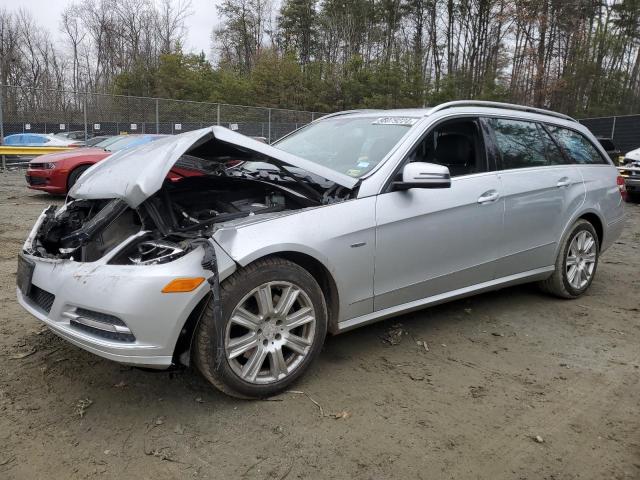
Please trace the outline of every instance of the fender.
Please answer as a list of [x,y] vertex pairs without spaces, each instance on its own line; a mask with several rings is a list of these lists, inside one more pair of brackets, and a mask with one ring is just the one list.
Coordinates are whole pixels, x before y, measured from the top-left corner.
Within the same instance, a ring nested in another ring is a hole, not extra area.
[[214,241],[238,264],[243,267],[265,256],[281,254],[298,254],[307,257],[329,274],[339,292],[339,321],[373,312],[373,287],[375,251],[375,197],[360,198],[320,207],[300,210],[290,215],[278,216],[267,221],[248,224],[225,224],[213,234]]
[[283,243],[275,245],[266,245],[253,251],[245,256],[235,258],[231,255],[230,255],[239,265],[243,267],[263,257],[285,252],[292,252],[304,254],[312,257],[323,265],[328,271],[333,273],[331,263],[327,257],[320,252],[306,245],[295,243]]

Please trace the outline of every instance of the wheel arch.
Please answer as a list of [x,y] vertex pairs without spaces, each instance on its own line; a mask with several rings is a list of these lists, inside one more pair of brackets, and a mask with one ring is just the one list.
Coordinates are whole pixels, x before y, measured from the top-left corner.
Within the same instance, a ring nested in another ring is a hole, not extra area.
[[274,257],[279,257],[290,261],[298,265],[308,271],[318,283],[324,295],[327,306],[327,311],[329,316],[327,324],[329,333],[338,333],[339,303],[339,291],[335,280],[326,265],[316,258],[308,254],[297,251],[279,251],[259,258]]
[[556,247],[555,258],[557,257],[559,249],[565,236],[570,232],[571,228],[577,220],[583,219],[589,221],[593,226],[596,231],[598,238],[600,248],[602,248],[605,235],[604,228],[605,223],[601,215],[595,210],[591,209],[587,209],[575,213],[567,223],[561,235],[558,240]]
[[83,162],[75,165],[70,169],[69,170],[66,177],[65,186],[67,192],[70,190],[69,181],[73,173],[80,168],[88,168],[94,165],[94,163],[90,162]]
[[230,252],[237,264],[244,268],[258,260],[269,257],[281,257],[293,262],[305,269],[316,279],[322,290],[326,300],[329,317],[328,322],[328,331],[333,334],[338,332],[338,326],[340,307],[339,283],[332,272],[331,264],[328,258],[316,250],[307,245],[295,243],[282,243],[274,245],[268,245],[252,251],[246,256],[235,255]]
[[599,247],[602,247],[604,238],[604,226],[602,221],[596,213],[592,212],[586,212],[577,219],[583,219],[587,221],[592,224],[595,230],[598,237]]
[[[328,318],[327,326],[329,332],[333,334],[338,333],[339,305],[339,292],[335,279],[325,264],[317,258],[307,253],[296,250],[286,250],[270,252],[247,261],[237,262],[242,268],[262,259],[272,257],[284,258],[298,265],[310,273],[318,283],[324,295],[327,304]],[[202,297],[187,317],[175,343],[173,354],[174,363],[180,362],[182,354],[189,351],[201,316],[210,297],[210,293]],[[220,282],[225,282],[223,277]]]

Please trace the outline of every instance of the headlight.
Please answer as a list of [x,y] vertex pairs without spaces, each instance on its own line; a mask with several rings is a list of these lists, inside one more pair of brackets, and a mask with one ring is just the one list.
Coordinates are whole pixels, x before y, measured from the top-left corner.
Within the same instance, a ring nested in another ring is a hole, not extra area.
[[41,163],[37,162],[32,162],[29,166],[30,168],[37,169],[50,170],[55,168],[56,167],[56,163],[48,162]]
[[166,263],[170,262],[179,258],[191,251],[191,247],[185,242],[174,242],[164,239],[153,239],[147,232],[144,233],[131,241],[107,263],[111,265],[138,265],[142,266]]
[[162,240],[150,240],[138,243],[128,255],[128,259],[132,264],[139,265],[148,265],[160,263],[166,263],[175,260],[187,252],[178,245],[174,243]]

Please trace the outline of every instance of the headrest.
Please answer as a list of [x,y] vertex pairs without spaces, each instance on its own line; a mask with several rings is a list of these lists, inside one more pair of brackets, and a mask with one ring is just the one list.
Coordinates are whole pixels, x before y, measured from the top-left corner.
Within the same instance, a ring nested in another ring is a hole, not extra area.
[[472,158],[473,148],[471,142],[467,136],[458,134],[449,134],[438,138],[438,144],[435,153],[436,162],[443,165],[466,165],[471,162]]

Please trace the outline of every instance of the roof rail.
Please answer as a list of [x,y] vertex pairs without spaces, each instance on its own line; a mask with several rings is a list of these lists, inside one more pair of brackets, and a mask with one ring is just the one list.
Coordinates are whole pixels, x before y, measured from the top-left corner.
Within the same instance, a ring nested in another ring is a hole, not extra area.
[[443,103],[432,108],[427,115],[430,115],[438,111],[454,107],[465,107],[472,106],[508,109],[540,114],[559,118],[575,122],[578,121],[567,115],[543,109],[521,105],[498,102],[474,100],[460,100]]
[[319,117],[314,120],[324,119],[356,113],[372,112],[377,110],[373,109],[351,109],[353,110],[348,110],[335,112],[326,114]]

